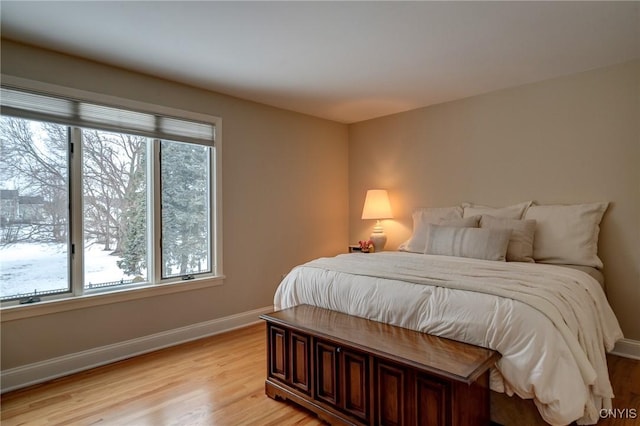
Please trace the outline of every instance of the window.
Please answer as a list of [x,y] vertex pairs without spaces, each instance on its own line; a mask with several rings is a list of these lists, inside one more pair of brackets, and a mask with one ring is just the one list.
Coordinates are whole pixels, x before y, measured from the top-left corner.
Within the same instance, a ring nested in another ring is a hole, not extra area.
[[210,271],[210,247],[208,238],[202,238],[203,235],[209,235],[209,185],[210,179],[209,175],[210,165],[207,147],[195,145],[163,141],[160,150],[162,222],[162,272],[161,277],[166,278],[178,276],[187,277],[197,274]]
[[2,299],[60,293],[71,291],[69,270],[70,248],[70,222],[69,207],[68,129],[64,126],[2,116],[0,122],[0,273]]
[[136,282],[149,282],[148,265],[152,263],[147,259],[151,251],[147,248],[150,222],[148,211],[149,204],[147,163],[146,159],[153,140],[140,136],[89,129],[81,129],[82,147],[81,151],[82,167],[83,271],[84,290],[113,287]]
[[4,87],[1,95],[2,111],[0,118],[0,273],[2,301],[12,304],[37,302],[49,298],[62,298],[163,284],[177,284],[200,278],[212,278],[221,275],[217,183],[220,165],[216,159],[215,118],[172,110],[173,115],[152,113]]

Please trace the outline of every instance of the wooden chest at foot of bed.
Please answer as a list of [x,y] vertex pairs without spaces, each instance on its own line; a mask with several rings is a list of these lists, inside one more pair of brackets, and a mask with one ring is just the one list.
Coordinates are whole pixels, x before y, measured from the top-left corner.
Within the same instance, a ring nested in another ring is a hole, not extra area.
[[363,425],[416,425],[461,426],[490,424],[489,395],[489,369],[501,356],[495,351],[325,309],[306,305],[302,305],[260,316],[267,322],[267,367],[266,394],[270,397],[290,400],[314,412],[322,419],[332,424]]

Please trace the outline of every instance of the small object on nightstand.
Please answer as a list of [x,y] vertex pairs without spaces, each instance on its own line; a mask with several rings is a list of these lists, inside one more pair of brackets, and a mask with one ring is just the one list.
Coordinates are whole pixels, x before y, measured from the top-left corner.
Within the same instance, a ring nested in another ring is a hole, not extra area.
[[360,251],[363,253],[373,253],[375,250],[375,246],[372,240],[362,240],[360,242],[359,240]]
[[354,244],[356,245],[349,245],[348,250],[349,253],[359,253],[361,252],[361,248],[359,244]]

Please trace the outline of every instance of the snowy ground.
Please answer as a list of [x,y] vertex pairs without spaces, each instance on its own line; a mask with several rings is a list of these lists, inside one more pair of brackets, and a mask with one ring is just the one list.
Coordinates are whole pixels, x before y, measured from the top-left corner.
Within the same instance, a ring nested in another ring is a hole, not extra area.
[[[63,244],[20,243],[8,247],[0,248],[0,277],[1,289],[0,294],[3,298],[20,293],[30,293],[37,289],[39,291],[66,289],[68,285],[68,265],[67,246]],[[100,245],[93,245],[86,250],[85,259],[85,287],[90,283],[101,283],[134,278],[125,274],[118,267],[116,262],[121,259],[116,256],[112,256],[110,251],[103,251]]]

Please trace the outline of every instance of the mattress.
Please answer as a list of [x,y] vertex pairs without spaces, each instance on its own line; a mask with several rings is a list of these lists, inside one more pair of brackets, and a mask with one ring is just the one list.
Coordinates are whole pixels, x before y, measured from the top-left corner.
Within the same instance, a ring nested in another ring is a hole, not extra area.
[[533,399],[543,418],[550,424],[567,424],[577,420],[579,424],[595,424],[600,408],[610,408],[613,395],[606,366],[606,351],[611,349],[622,334],[600,284],[587,273],[570,268],[539,264],[489,261],[398,252],[383,252],[372,254],[352,254],[316,260],[295,268],[285,277],[276,291],[274,303],[277,310],[301,304],[308,304],[498,350],[502,356],[491,373],[491,390]]

